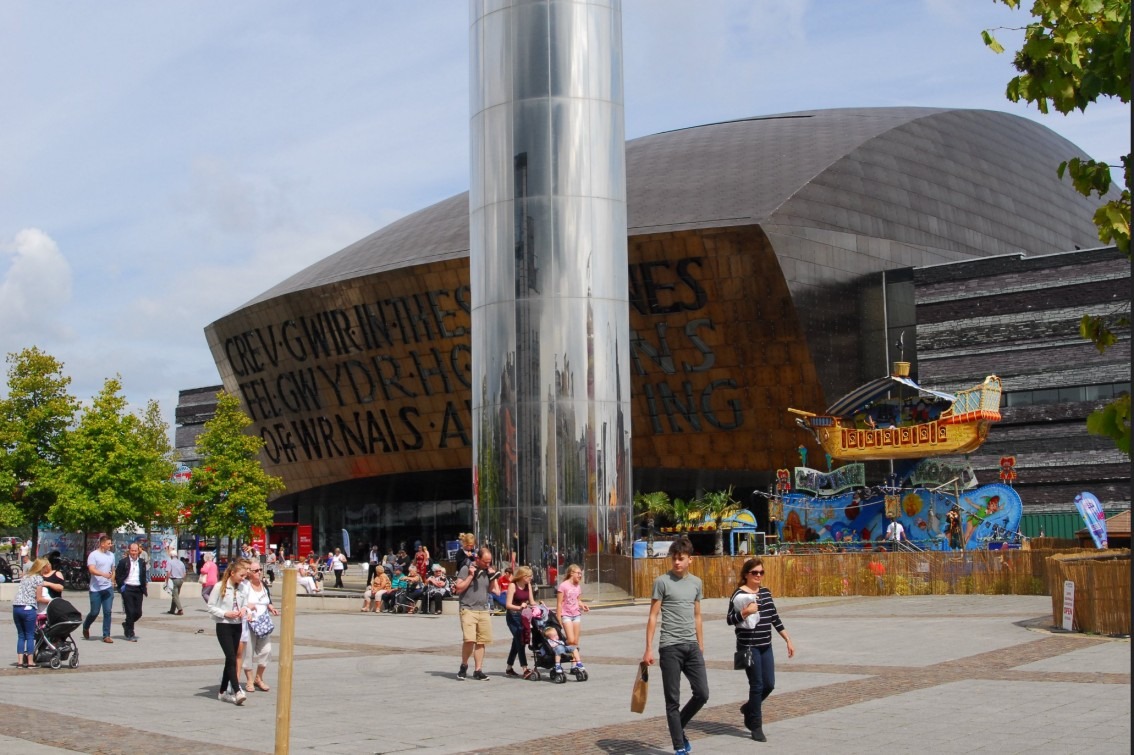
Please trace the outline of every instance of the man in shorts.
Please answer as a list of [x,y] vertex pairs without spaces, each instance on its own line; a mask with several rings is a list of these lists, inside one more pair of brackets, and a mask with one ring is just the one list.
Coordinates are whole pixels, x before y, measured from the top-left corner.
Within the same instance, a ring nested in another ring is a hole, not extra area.
[[466,679],[469,657],[473,657],[475,665],[473,679],[484,681],[489,679],[482,669],[485,646],[492,641],[490,606],[490,596],[499,594],[498,573],[492,566],[493,556],[491,548],[483,546],[478,550],[476,559],[465,564],[458,574],[454,590],[460,596],[459,609],[463,640],[461,664],[456,678],[462,681]]

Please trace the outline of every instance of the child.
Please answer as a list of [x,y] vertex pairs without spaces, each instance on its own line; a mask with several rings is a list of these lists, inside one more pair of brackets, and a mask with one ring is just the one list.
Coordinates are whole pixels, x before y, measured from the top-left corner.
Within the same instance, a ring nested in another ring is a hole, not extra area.
[[544,635],[547,639],[555,660],[554,671],[561,672],[560,656],[564,654],[570,653],[576,668],[581,668],[583,667],[577,646],[566,644],[560,637],[555,627],[549,627],[544,630]]
[[[557,587],[557,609],[556,613],[563,627],[566,644],[578,647],[581,627],[581,614],[589,611],[589,607],[580,601],[581,591],[581,584],[583,573],[581,567],[576,564],[568,565],[566,579]],[[583,666],[581,662],[576,662],[575,669],[583,670]]]
[[[659,653],[668,727],[676,755],[688,755],[690,748],[684,729],[708,700],[709,694],[703,651],[704,647],[700,602],[703,595],[701,579],[689,573],[694,548],[688,538],[683,536],[672,544],[669,551],[672,561],[671,571],[655,579],[647,628],[646,648],[642,660],[650,666],[655,662],[651,644],[660,613],[661,623]],[[683,673],[691,685],[691,699],[679,710],[680,678]]]

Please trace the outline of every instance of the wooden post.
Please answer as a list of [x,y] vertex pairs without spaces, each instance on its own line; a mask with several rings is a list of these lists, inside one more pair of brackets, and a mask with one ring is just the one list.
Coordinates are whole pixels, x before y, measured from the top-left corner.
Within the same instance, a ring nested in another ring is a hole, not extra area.
[[291,701],[293,668],[297,583],[297,569],[293,567],[283,568],[283,596],[280,620],[280,642],[275,739],[275,755],[287,755],[289,751]]

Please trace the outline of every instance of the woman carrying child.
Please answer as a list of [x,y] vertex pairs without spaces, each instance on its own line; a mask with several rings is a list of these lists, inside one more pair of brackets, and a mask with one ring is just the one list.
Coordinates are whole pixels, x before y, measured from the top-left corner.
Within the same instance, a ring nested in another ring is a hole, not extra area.
[[[575,563],[568,566],[566,578],[557,588],[557,615],[564,631],[564,639],[567,645],[578,647],[581,627],[581,615],[589,611],[589,607],[580,600],[582,590],[581,585],[583,574],[581,567]],[[583,666],[581,662],[575,662],[575,669],[583,670]]]

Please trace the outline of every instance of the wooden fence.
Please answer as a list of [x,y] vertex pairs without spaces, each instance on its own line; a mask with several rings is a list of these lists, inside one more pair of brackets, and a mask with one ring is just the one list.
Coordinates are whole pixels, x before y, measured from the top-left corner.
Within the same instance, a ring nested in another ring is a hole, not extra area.
[[[1051,580],[1049,559],[1062,551],[1032,549],[958,552],[886,552],[787,554],[763,556],[766,571],[765,584],[776,596],[793,597],[859,595],[996,594],[1048,595]],[[703,579],[705,598],[728,597],[736,587],[740,568],[746,557],[714,556],[695,556],[690,571]],[[634,560],[634,596],[649,599],[655,578],[670,569],[669,558]],[[1127,574],[1126,605],[1129,612],[1129,579]],[[1067,549],[1069,553],[1082,554],[1082,549]]]
[[1053,622],[1056,626],[1062,625],[1064,581],[1072,581],[1075,586],[1073,620],[1073,630],[1109,635],[1129,635],[1131,631],[1131,568],[1130,551],[1092,551],[1053,555],[1048,560],[1048,587],[1052,600]]

